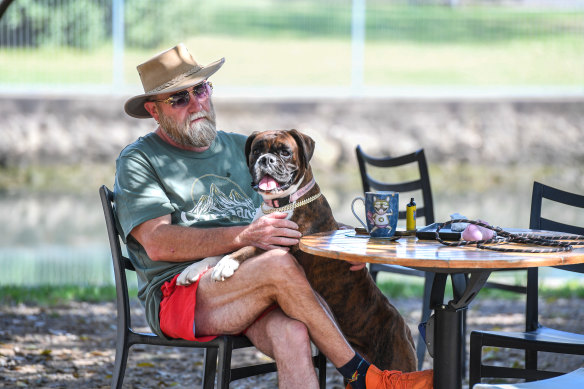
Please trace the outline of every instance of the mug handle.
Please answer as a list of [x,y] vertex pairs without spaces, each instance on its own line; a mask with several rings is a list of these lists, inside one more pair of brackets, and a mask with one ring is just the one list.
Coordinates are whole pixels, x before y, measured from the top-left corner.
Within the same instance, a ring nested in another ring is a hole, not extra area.
[[365,207],[365,199],[361,197],[357,197],[352,201],[351,205],[351,209],[353,214],[357,219],[363,226],[368,232],[368,228],[366,224],[359,218],[354,210],[354,204],[357,200],[361,200]]

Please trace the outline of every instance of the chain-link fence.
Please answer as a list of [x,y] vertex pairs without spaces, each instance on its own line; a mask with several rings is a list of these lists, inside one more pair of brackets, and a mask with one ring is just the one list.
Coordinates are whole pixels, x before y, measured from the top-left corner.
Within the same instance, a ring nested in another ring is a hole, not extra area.
[[13,0],[0,21],[0,92],[58,90],[78,93],[100,91],[119,93],[135,90],[139,82],[135,66],[160,51],[183,41],[199,62],[206,63],[225,56],[228,64],[214,78],[228,89],[260,92],[265,88],[299,88],[305,92],[321,88],[333,94],[339,91],[393,93],[407,89],[431,91],[435,88],[478,90],[500,89],[559,90],[569,93],[584,93],[584,0],[578,0],[368,0],[231,0],[197,1],[181,0],[165,1],[143,0]]

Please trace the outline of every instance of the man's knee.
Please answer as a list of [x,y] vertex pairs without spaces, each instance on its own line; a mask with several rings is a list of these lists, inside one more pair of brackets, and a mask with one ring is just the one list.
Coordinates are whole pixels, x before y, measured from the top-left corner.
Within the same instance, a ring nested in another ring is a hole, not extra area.
[[295,319],[287,318],[284,322],[278,323],[268,327],[268,335],[271,340],[275,354],[293,354],[297,355],[309,351],[310,347],[310,339],[308,330],[305,324]]
[[276,282],[284,282],[291,279],[297,280],[298,278],[302,279],[306,279],[305,273],[300,265],[294,257],[289,253],[283,250],[270,250],[264,254],[260,265],[263,271],[263,274],[271,278]]
[[283,250],[271,250],[253,259],[254,265],[247,268],[247,271],[256,274],[256,284],[268,290],[274,301],[282,306],[280,301],[283,296],[313,296],[313,290],[306,277],[304,270],[292,255]]

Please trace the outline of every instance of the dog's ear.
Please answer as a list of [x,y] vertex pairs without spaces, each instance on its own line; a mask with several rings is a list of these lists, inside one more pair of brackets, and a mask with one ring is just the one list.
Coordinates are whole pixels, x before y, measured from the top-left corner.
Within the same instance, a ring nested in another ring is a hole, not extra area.
[[261,132],[258,131],[256,131],[249,135],[246,141],[245,147],[244,151],[245,151],[246,160],[248,167],[250,163],[250,158],[251,146],[256,136]]
[[315,146],[315,141],[311,137],[307,135],[302,133],[295,129],[292,129],[287,132],[295,139],[297,144],[298,144],[299,150],[300,155],[303,155],[304,157],[305,166],[307,166],[313,155]]

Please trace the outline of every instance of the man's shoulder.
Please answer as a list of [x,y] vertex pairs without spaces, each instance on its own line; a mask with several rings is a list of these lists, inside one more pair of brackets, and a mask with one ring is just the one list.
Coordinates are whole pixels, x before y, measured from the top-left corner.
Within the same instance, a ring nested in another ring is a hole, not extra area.
[[152,133],[148,134],[140,137],[133,142],[124,147],[120,153],[119,157],[121,158],[125,157],[134,156],[138,154],[142,154],[145,150],[151,148],[156,147],[156,134]]
[[218,135],[222,137],[226,140],[229,140],[238,144],[245,144],[246,140],[247,140],[247,136],[240,133],[233,132],[219,131],[218,130]]

